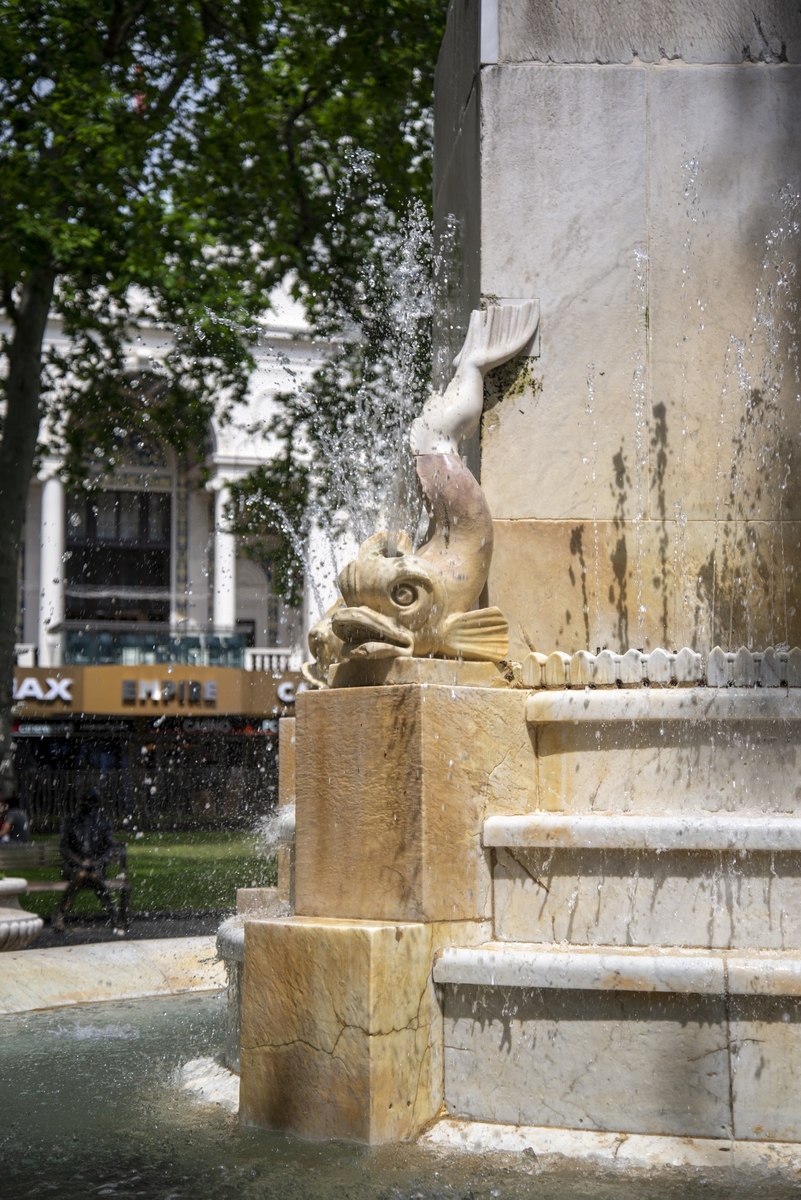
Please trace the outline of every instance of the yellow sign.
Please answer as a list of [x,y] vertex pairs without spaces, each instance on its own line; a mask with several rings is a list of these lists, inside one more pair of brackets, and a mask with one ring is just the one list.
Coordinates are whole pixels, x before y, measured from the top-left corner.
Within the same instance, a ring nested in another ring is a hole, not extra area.
[[21,719],[70,715],[157,716],[163,714],[178,716],[212,714],[259,716],[265,717],[277,714],[293,703],[300,676],[288,671],[276,678],[272,673],[222,667],[200,667],[168,664],[130,667],[113,665],[52,668],[16,668],[14,676],[14,714]]

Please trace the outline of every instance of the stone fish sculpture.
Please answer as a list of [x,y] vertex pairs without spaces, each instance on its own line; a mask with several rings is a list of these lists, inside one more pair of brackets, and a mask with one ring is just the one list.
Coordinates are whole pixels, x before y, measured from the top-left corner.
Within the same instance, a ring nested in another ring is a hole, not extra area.
[[342,660],[342,640],[334,634],[332,627],[332,617],[336,610],[344,606],[344,602],[339,598],[327,611],[322,619],[314,625],[309,632],[308,641],[313,661],[302,664],[301,673],[306,683],[313,689],[328,688],[328,674],[329,668]]
[[499,608],[472,609],[486,584],[493,548],[492,518],[479,484],[459,457],[459,444],[477,429],[483,409],[484,374],[519,353],[533,337],[539,320],[539,303],[530,301],[514,305],[493,306],[472,313],[463,349],[455,360],[456,372],[444,393],[432,393],[412,428],[410,438],[417,474],[433,531],[430,539],[416,551],[405,533],[397,538],[397,553],[389,555],[387,532],[376,533],[362,545],[356,558],[341,571],[338,582],[343,597],[310,632],[309,643],[316,662],[304,665],[303,674],[311,686],[326,686],[328,667],[339,660],[399,657],[431,657],[500,662],[508,653],[508,623]]

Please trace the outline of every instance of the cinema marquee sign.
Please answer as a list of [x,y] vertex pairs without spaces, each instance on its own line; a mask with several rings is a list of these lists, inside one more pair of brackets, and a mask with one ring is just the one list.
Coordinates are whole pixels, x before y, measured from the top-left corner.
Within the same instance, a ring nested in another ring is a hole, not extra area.
[[19,679],[15,678],[14,683],[13,697],[14,701],[35,701],[41,703],[49,703],[58,700],[68,704],[72,704],[72,688],[74,680],[70,678],[55,678],[45,677],[43,681],[32,674]]
[[140,679],[123,679],[121,685],[121,699],[124,704],[146,703],[148,701],[169,703],[176,700],[179,705],[204,703],[208,705],[216,705],[218,692],[216,679],[207,679],[203,681],[191,680],[152,680]]
[[134,666],[119,664],[76,664],[63,667],[16,668],[13,695],[16,717],[30,720],[79,715],[90,716],[147,717],[154,715],[192,716],[233,714],[272,717],[294,703],[296,689],[300,681],[296,673],[288,672],[277,678],[272,672],[182,664],[138,664]]

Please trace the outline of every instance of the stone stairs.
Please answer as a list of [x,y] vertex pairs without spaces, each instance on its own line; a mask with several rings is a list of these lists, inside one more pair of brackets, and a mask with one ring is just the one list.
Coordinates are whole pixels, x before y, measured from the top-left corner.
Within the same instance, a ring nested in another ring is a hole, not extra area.
[[500,988],[569,989],[587,991],[666,993],[678,995],[801,996],[801,957],[766,951],[745,952],[676,947],[565,946],[540,943],[515,943],[489,942],[476,947],[444,948],[434,967],[435,983]]
[[796,693],[738,689],[599,693],[590,690],[533,695],[527,709],[536,755],[536,790],[530,811],[487,815],[482,842],[493,866],[493,940],[478,946],[444,948],[435,962],[434,979],[442,991],[445,1019],[445,1100],[451,1116],[477,1121],[689,1137],[801,1141],[801,842],[801,708]]

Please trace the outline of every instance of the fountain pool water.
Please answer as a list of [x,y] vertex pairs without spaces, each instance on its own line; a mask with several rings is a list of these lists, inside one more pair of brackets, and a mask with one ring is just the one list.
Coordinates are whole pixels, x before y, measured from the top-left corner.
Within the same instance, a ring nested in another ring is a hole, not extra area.
[[3,1081],[3,1155],[0,1190],[5,1200],[29,1200],[55,1194],[61,1200],[84,1200],[90,1196],[148,1200],[417,1200],[601,1200],[720,1200],[737,1195],[766,1200],[798,1194],[795,1188],[760,1170],[734,1172],[728,1167],[651,1172],[572,1166],[528,1153],[513,1158],[447,1154],[420,1146],[369,1148],[341,1142],[316,1143],[242,1126],[218,1106],[199,1105],[176,1085],[176,1075],[183,1061],[221,1049],[224,1035],[224,997],[217,995],[163,998],[103,1004],[4,1018],[0,1040],[0,1077]]

